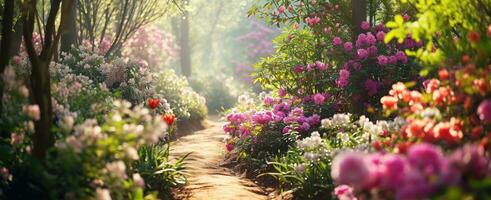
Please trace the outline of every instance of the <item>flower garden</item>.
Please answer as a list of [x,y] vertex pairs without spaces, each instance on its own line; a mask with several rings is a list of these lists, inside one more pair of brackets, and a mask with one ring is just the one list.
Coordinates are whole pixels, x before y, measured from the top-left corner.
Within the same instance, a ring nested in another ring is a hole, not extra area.
[[[192,189],[192,161],[200,162],[199,149],[185,154],[172,154],[182,138],[199,134],[206,121],[219,114],[222,118],[220,130],[213,134],[225,137],[216,154],[218,164],[227,163],[222,171],[232,171],[254,181],[254,187],[264,191],[263,199],[338,199],[342,200],[381,199],[415,200],[422,199],[491,199],[491,0],[263,0],[234,5],[226,2],[133,0],[104,1],[56,0],[49,2],[0,0],[1,15],[0,58],[0,199],[189,199],[200,189]],[[201,29],[204,18],[199,13],[217,17],[210,29]],[[250,17],[241,21],[230,20],[239,17],[234,10]],[[228,199],[255,199],[231,194]],[[220,193],[220,185],[215,185],[215,193]],[[242,47],[235,50],[229,42]]]

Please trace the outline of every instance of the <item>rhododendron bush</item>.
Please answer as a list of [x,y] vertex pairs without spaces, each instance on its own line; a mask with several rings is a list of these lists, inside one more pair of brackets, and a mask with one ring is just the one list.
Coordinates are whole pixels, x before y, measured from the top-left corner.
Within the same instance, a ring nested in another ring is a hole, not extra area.
[[141,27],[134,35],[125,45],[123,55],[131,59],[138,60],[145,62],[149,66],[155,68],[161,68],[166,66],[175,59],[178,53],[179,48],[177,44],[175,43],[173,35],[162,30],[152,25],[146,25],[148,26]]
[[[399,6],[386,2],[378,5],[370,0],[368,20],[354,26],[348,19],[351,9],[348,1],[280,1],[273,0],[259,3],[251,9],[250,13],[265,18],[272,24],[284,26],[283,33],[274,39],[275,53],[257,63],[253,75],[258,83],[271,92],[257,98],[241,97],[236,107],[230,110],[224,130],[230,135],[225,139],[225,148],[251,172],[274,177],[283,188],[292,190],[294,198],[309,199],[329,198],[348,199],[415,199],[438,198],[444,199],[489,198],[491,122],[491,89],[490,62],[491,21],[489,17],[480,18],[476,13],[488,11],[491,2],[455,1],[402,1]],[[372,6],[385,8],[378,11],[372,10]],[[406,2],[417,6],[412,8]]]

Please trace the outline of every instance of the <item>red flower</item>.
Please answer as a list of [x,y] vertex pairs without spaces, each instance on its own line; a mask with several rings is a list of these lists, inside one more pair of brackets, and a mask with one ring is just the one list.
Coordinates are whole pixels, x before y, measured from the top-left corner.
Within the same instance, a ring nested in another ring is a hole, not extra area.
[[389,109],[397,109],[397,107],[398,99],[396,97],[390,96],[385,96],[381,98],[381,103],[382,103],[384,108]]
[[491,37],[491,25],[489,25],[487,31],[487,36],[490,37]]
[[162,120],[163,120],[170,126],[172,126],[176,119],[175,115],[171,114],[166,114],[162,116]]
[[468,33],[468,39],[472,42],[478,42],[480,41],[480,37],[479,33],[476,32],[476,31],[472,31]]
[[148,99],[148,105],[151,109],[155,109],[159,106],[160,102],[160,101],[159,99],[155,99],[152,98]]
[[449,73],[447,69],[442,69],[438,71],[438,76],[439,74],[440,79],[445,80],[449,78]]

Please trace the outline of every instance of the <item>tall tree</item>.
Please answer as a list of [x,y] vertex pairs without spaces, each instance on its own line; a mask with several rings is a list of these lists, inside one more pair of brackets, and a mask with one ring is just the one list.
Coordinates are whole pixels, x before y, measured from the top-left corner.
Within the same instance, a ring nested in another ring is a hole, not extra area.
[[188,0],[184,2],[183,18],[182,16],[181,20],[181,24],[180,29],[181,27],[180,40],[180,55],[181,71],[184,76],[189,77],[191,76],[191,52],[190,48],[189,27],[189,13],[187,8],[189,4],[189,0]]
[[[40,112],[40,119],[34,122],[35,131],[33,139],[33,155],[42,160],[45,158],[47,150],[54,145],[54,137],[51,130],[53,119],[51,96],[51,86],[49,68],[50,63],[57,48],[60,38],[60,32],[56,33],[56,19],[61,7],[61,0],[51,0],[49,13],[46,21],[43,38],[42,51],[38,54],[35,49],[32,38],[36,21],[40,21],[37,9],[37,0],[26,0],[24,3],[23,24],[24,28],[23,33],[26,50],[31,64],[30,87],[30,102],[39,106]],[[64,18],[61,18],[61,22],[59,26],[58,30],[63,30],[62,25],[66,23]]]
[[79,34],[79,42],[86,40],[90,42],[93,48],[100,44],[105,37],[111,42],[105,56],[108,57],[120,51],[124,43],[141,27],[161,17],[166,14],[171,10],[175,0],[80,0],[77,6],[78,12],[78,16],[77,21],[80,29]]
[[72,45],[76,44],[77,40],[77,5],[77,0],[63,0],[61,16],[64,20],[65,24],[63,24],[63,30],[61,30],[61,34],[60,49],[61,52],[67,52],[71,49]]
[[[3,75],[5,69],[11,57],[10,53],[10,49],[13,24],[14,14],[14,0],[5,0],[3,8],[4,8],[2,15],[2,26],[0,50],[0,75]],[[4,84],[0,82],[0,116],[3,110],[3,98]]]

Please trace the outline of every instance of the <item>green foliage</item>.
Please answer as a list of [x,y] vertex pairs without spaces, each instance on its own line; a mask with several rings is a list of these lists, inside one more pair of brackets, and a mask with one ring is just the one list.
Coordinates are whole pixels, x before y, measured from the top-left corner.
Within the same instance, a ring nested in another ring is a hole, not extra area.
[[242,85],[230,77],[228,78],[223,75],[219,76],[202,76],[197,78],[193,78],[189,80],[191,87],[198,93],[203,96],[206,100],[206,104],[209,112],[215,114],[219,113],[232,107],[234,104],[239,92],[243,92],[245,90]]
[[189,84],[186,78],[179,76],[172,70],[165,70],[158,74],[156,85],[156,90],[158,94],[163,94],[171,106],[175,115],[176,115],[177,119],[183,121],[192,119],[193,120],[200,120],[205,118],[208,112],[206,106],[206,99],[194,91]]
[[[446,61],[454,62],[464,55],[477,54],[475,53],[490,55],[491,49],[488,42],[482,41],[469,41],[468,35],[472,32],[477,32],[481,40],[489,40],[484,37],[488,31],[488,27],[491,23],[491,1],[487,0],[461,0],[457,1],[451,0],[443,0],[439,1],[433,0],[428,1],[410,0],[402,0],[402,3],[407,3],[416,8],[417,12],[414,21],[404,21],[401,15],[395,15],[394,20],[387,23],[387,27],[392,29],[385,38],[386,42],[395,39],[401,42],[408,36],[418,41],[424,41],[426,46],[414,51],[407,51],[412,55],[417,57],[427,66],[432,67],[445,65]],[[484,63],[490,59],[488,55],[486,59],[477,61],[479,63]]]
[[138,150],[139,160],[135,161],[133,164],[135,171],[141,174],[145,181],[145,191],[161,191],[161,198],[170,200],[171,188],[186,184],[186,178],[183,171],[185,168],[185,160],[189,154],[177,159],[175,162],[170,162],[169,155],[170,149],[170,145],[165,143],[149,146],[143,146]]

